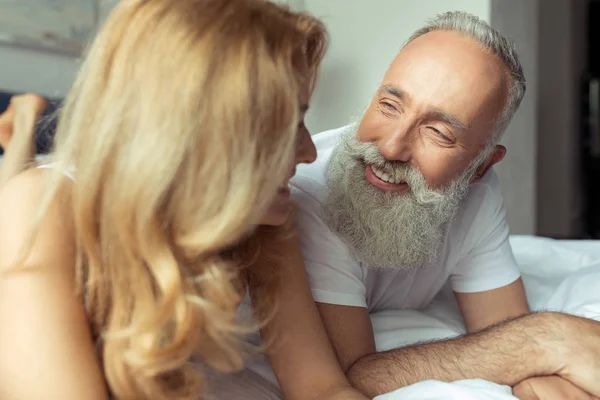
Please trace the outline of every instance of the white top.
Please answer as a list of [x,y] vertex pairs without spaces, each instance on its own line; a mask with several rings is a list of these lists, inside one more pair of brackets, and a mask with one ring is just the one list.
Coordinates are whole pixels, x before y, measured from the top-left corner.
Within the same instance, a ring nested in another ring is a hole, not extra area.
[[[61,173],[73,181],[75,181],[75,175],[76,169],[73,167],[65,169],[63,168],[59,168]],[[56,169],[57,165],[53,163],[48,163],[44,164],[40,164],[35,168],[42,169]]]
[[323,303],[351,306],[366,307],[371,312],[394,309],[418,309],[426,307],[449,279],[454,292],[482,292],[509,285],[521,276],[509,243],[509,232],[497,175],[492,170],[478,183],[473,184],[459,211],[448,227],[439,259],[430,266],[410,273],[400,270],[376,270],[355,260],[347,246],[327,226],[320,215],[327,192],[325,173],[332,151],[339,141],[345,127],[312,136],[318,151],[317,161],[310,165],[299,166],[297,176],[292,180],[292,196],[299,206],[298,221],[306,267],[315,301]]

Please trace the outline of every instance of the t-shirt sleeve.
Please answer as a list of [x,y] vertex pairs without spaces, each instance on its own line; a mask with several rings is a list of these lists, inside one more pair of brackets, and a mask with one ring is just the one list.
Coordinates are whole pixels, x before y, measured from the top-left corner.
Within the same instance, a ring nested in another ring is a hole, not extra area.
[[494,174],[480,196],[480,206],[475,218],[468,231],[463,247],[463,254],[450,276],[452,287],[455,292],[468,293],[483,292],[506,286],[516,281],[521,276],[520,271],[509,242],[509,229],[506,219],[506,214],[496,175]]
[[363,272],[361,266],[352,256],[346,245],[330,230],[325,222],[321,217],[322,209],[321,203],[313,195],[293,185],[292,190],[292,196],[298,207],[296,219],[300,237],[305,264],[314,300],[320,303],[361,307],[367,307],[366,300],[366,290],[363,280]]

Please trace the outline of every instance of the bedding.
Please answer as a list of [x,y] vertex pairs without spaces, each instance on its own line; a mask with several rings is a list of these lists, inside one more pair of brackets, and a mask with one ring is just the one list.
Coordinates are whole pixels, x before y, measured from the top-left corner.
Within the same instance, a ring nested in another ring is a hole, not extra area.
[[[596,289],[600,283],[600,241],[561,241],[529,236],[514,236],[510,238],[513,251],[520,267],[531,308],[538,311],[545,310],[561,311],[593,319],[600,320],[600,291]],[[419,342],[457,336],[465,332],[464,324],[449,284],[439,293],[431,304],[424,310],[400,310],[380,312],[370,316],[376,332],[376,344],[379,352]],[[375,400],[516,400],[510,387],[479,379],[472,379],[449,383],[432,380],[425,381],[376,397]],[[218,386],[227,388],[224,398],[233,400],[242,399],[276,400],[281,398],[281,393],[272,390],[271,378],[275,379],[272,373],[257,369],[260,374],[244,375],[245,379],[226,377],[225,384]]]
[[[593,319],[600,320],[600,293],[597,289],[600,282],[600,241],[563,241],[527,236],[512,236],[511,243],[515,256],[521,268],[524,282],[531,308],[537,311],[545,310],[560,311]],[[464,325],[451,291],[447,286],[427,308],[421,311],[388,311],[372,315],[372,322],[380,334],[376,337],[377,349],[381,351],[426,340],[441,339],[464,333]],[[497,385],[483,380],[466,380],[450,383],[431,380],[421,382],[378,397],[375,400],[446,400],[450,399],[473,400],[515,400],[510,387]]]

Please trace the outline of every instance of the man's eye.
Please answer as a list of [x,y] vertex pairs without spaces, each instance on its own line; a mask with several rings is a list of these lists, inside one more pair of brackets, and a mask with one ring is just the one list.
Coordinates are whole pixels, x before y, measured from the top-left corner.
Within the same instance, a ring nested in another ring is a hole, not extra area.
[[429,127],[430,130],[436,135],[442,139],[446,141],[450,141],[450,139],[443,133],[439,130],[433,127]]
[[388,110],[392,111],[396,111],[396,107],[392,104],[388,102],[384,101],[383,100],[380,104],[385,108]]

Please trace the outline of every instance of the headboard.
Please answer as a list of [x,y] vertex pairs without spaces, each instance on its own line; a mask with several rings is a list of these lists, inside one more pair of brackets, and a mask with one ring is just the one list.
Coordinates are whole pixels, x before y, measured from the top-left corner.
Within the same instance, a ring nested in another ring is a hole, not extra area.
[[[56,127],[57,111],[63,99],[48,99],[48,107],[40,119],[40,120],[36,129],[36,150],[38,154],[42,154],[47,153],[50,149],[52,140]],[[9,105],[11,97],[19,93],[0,90],[0,113],[4,112]],[[4,154],[1,148],[0,150],[0,154]]]

